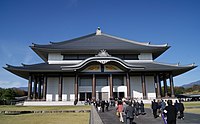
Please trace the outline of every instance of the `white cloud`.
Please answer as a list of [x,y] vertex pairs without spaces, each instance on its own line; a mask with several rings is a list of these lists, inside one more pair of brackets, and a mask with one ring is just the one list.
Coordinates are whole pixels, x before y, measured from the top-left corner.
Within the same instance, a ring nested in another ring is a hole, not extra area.
[[0,87],[3,88],[7,88],[18,87],[22,87],[26,86],[24,82],[20,82],[10,81],[0,81]]

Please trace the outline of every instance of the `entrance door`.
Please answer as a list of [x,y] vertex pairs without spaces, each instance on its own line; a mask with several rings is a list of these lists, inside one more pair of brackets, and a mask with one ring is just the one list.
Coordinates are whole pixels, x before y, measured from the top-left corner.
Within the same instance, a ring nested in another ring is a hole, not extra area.
[[125,95],[124,92],[113,92],[113,95],[114,99],[119,98],[124,98]]
[[87,92],[86,95],[87,101],[88,99],[91,100],[92,98],[92,93],[91,92]]
[[85,93],[80,93],[80,101],[85,101]]
[[116,99],[118,98],[118,92],[113,92],[113,98]]
[[124,92],[119,92],[119,98],[124,98]]

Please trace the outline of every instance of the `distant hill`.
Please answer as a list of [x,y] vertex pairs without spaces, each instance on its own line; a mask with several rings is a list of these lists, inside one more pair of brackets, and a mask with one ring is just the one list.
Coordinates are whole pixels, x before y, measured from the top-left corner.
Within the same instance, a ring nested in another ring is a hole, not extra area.
[[18,89],[25,91],[28,91],[28,87],[13,87],[15,90],[15,88]]
[[194,85],[200,85],[200,80],[198,81],[197,81],[183,85],[182,86],[182,87],[187,88],[189,88],[193,86]]

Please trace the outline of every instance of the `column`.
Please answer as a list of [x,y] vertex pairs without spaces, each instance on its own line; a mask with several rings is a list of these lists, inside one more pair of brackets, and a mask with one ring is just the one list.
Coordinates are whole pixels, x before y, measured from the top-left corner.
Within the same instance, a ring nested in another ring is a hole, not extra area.
[[128,72],[126,75],[126,79],[127,93],[127,99],[130,99],[131,98],[130,89],[130,77]]
[[59,77],[58,90],[58,101],[62,101],[62,90],[63,78],[61,74]]
[[161,85],[160,87],[161,83],[160,85],[160,79],[159,74],[156,74],[156,78],[157,86],[157,97],[160,98],[161,98],[161,93],[160,95],[161,91],[160,92],[161,88],[160,90]]
[[46,97],[47,89],[47,76],[45,74],[43,81],[43,100],[46,101]]
[[141,76],[142,85],[143,99],[147,99],[146,87],[145,76],[143,73]]
[[75,78],[74,90],[75,96],[75,101],[78,101],[78,75],[76,73]]
[[113,99],[113,78],[111,73],[109,78],[111,79],[109,79],[110,85],[110,99]]
[[163,74],[163,78],[164,90],[164,97],[168,97],[167,87],[167,83],[166,74]]
[[93,101],[96,101],[96,83],[95,74],[93,74],[92,87],[92,97]]
[[159,74],[158,78],[159,76],[159,80],[158,83],[159,81],[160,92],[161,98],[162,96],[162,89],[161,82],[161,78]]
[[170,84],[171,96],[172,97],[174,98],[175,97],[174,92],[174,87],[173,76],[174,75],[170,74]]
[[28,100],[31,100],[32,88],[32,79],[31,75],[29,75],[28,88]]
[[34,85],[33,96],[33,100],[36,100],[37,88],[37,80],[36,76],[33,76],[34,80]]
[[40,101],[41,97],[41,77],[38,77],[38,98]]

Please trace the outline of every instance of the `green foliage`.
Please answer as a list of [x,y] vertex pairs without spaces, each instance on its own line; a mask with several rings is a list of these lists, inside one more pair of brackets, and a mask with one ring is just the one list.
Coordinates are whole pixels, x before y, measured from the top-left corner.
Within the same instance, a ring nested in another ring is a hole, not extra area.
[[176,87],[174,88],[175,92],[176,95],[181,94],[199,94],[200,92],[200,85],[193,85],[192,87],[188,88],[180,87]]
[[10,104],[11,99],[12,100],[15,100],[15,97],[26,96],[27,94],[27,92],[16,88],[12,88],[4,89],[0,88],[0,104]]
[[[189,88],[179,87],[174,87],[174,89],[175,95],[184,94],[200,94],[200,85],[193,85],[193,86]],[[172,95],[170,93],[170,88],[171,87],[167,86],[168,94],[168,96]],[[164,96],[164,86],[162,86],[162,96]]]
[[174,91],[176,95],[182,94],[185,93],[185,88],[183,87],[174,87]]

